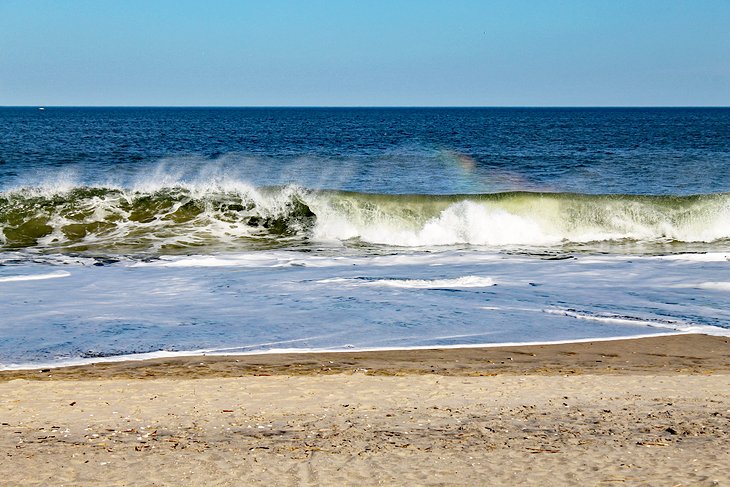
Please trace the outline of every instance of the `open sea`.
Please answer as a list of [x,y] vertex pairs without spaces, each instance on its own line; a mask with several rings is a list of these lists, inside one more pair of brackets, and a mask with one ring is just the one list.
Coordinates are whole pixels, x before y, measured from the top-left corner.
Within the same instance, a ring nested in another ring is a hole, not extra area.
[[0,108],[0,368],[31,367],[184,353],[241,353],[289,350],[344,350],[456,346],[586,340],[691,332],[730,335],[730,108],[68,108]]

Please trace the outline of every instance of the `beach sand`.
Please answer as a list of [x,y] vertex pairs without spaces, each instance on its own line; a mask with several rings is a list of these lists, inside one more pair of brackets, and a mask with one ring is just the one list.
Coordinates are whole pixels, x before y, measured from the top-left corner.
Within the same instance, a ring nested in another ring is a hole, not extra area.
[[699,335],[678,336],[558,345],[404,351],[192,357],[123,362],[54,369],[0,372],[0,485],[614,485],[730,485],[730,338]]

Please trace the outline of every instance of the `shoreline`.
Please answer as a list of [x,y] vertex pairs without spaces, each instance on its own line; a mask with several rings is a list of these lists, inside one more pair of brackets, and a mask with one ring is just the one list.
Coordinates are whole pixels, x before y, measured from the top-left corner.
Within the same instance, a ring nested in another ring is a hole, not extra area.
[[162,351],[134,354],[72,359],[56,363],[52,362],[24,363],[4,366],[0,365],[0,372],[33,370],[38,369],[59,369],[71,367],[83,367],[109,363],[142,362],[154,360],[170,360],[200,357],[251,357],[269,355],[299,355],[322,354],[361,353],[386,352],[473,349],[495,349],[509,347],[521,347],[563,345],[624,340],[632,340],[680,335],[695,335],[726,336],[698,332],[676,331],[627,336],[588,338],[565,340],[525,342],[516,342],[430,346],[392,347],[354,348],[309,349],[301,348],[283,348],[237,352],[228,350],[233,350],[246,347],[238,347],[181,351]]
[[533,374],[544,375],[567,374],[637,374],[649,372],[663,374],[678,372],[691,373],[730,373],[730,337],[687,333],[678,333],[626,338],[618,338],[539,344],[513,344],[489,346],[467,346],[322,352],[298,351],[231,354],[202,354],[158,357],[146,359],[114,360],[53,367],[45,366],[0,370],[0,382],[16,379],[41,380],[70,380],[130,378],[140,379],[169,378],[206,378],[254,375],[315,375],[364,372],[371,375],[437,374],[446,375],[518,375]]

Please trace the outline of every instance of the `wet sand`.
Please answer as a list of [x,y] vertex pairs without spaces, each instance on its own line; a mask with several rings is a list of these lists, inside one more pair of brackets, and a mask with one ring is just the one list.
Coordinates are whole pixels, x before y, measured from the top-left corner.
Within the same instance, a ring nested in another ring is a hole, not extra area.
[[699,335],[678,336],[559,345],[464,349],[239,356],[205,356],[100,364],[56,369],[0,372],[0,477],[3,485],[298,485],[730,485],[730,338]]

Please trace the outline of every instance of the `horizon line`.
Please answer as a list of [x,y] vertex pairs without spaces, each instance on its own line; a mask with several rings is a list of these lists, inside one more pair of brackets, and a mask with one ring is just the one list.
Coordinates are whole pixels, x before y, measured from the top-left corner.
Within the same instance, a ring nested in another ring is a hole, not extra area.
[[64,105],[46,105],[34,104],[32,105],[0,105],[0,108],[230,108],[234,109],[243,108],[306,108],[329,109],[339,108],[350,109],[420,108],[435,108],[484,109],[517,108],[521,109],[538,108],[565,108],[569,109],[592,108],[730,108],[730,105]]

